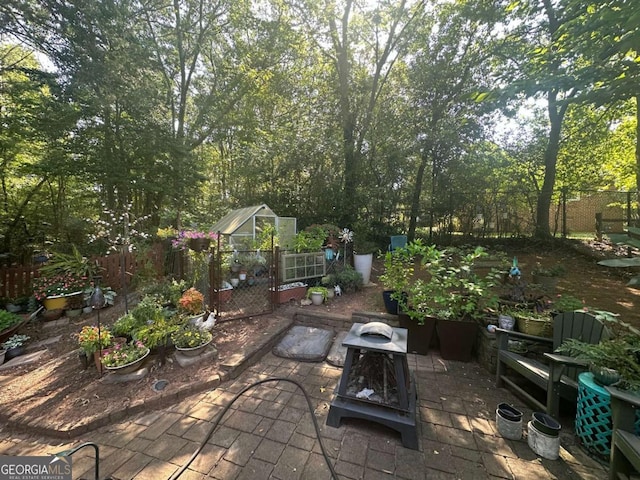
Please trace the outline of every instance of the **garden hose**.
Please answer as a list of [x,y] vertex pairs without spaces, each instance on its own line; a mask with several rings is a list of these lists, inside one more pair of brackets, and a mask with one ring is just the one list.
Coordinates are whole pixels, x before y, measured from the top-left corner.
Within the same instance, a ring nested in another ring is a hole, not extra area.
[[272,382],[288,382],[293,384],[302,391],[305,397],[311,416],[322,454],[326,462],[334,480],[340,480],[324,447],[320,434],[319,428],[310,397],[302,385],[298,382],[294,380],[286,378],[275,377],[254,382],[246,387],[236,394],[233,398],[223,409],[219,414],[205,437],[196,450],[185,464],[167,480],[175,480],[179,478],[200,453],[218,426],[224,415],[235,401],[246,392],[251,389],[262,384]]

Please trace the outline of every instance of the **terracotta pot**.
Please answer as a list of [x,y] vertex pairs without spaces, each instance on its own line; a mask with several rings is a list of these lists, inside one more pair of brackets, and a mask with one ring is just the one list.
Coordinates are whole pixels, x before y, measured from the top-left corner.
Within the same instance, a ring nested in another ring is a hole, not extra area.
[[94,352],[93,356],[95,365],[99,373],[103,373],[104,371],[104,367],[101,361],[101,357],[103,357],[110,352],[110,349],[103,349],[101,353],[98,351]]

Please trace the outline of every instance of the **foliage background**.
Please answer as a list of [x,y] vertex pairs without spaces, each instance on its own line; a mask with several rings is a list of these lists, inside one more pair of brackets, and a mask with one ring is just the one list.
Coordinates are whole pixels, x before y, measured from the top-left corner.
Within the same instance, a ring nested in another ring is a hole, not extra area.
[[105,2],[8,0],[0,5],[0,215],[1,249],[8,261],[29,262],[34,252],[77,244],[87,253],[102,253],[106,245],[87,242],[106,211],[146,219],[138,228],[152,233],[159,227],[210,226],[232,208],[266,203],[281,216],[297,216],[300,228],[315,223],[335,223],[381,239],[401,231],[415,237],[428,222],[447,222],[442,213],[454,192],[466,192],[456,201],[467,202],[469,191],[531,191],[527,206],[537,235],[550,235],[549,208],[561,187],[601,190],[638,188],[638,75],[639,13],[632,1],[610,0],[587,6],[576,0],[515,1],[337,0],[333,2],[265,0],[109,1]]

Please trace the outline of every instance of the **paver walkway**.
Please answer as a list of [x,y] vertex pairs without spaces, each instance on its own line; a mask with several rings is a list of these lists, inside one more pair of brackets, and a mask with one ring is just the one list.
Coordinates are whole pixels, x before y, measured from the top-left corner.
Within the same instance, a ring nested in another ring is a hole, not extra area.
[[[209,430],[215,417],[236,394],[251,383],[264,378],[283,377],[301,382],[311,397],[323,441],[340,479],[537,479],[604,479],[608,472],[578,449],[571,431],[563,433],[561,459],[554,461],[540,459],[529,448],[525,439],[514,441],[502,439],[495,429],[495,410],[498,403],[506,401],[522,407],[522,403],[505,390],[493,387],[493,378],[478,365],[442,361],[436,353],[426,356],[409,355],[409,365],[418,382],[420,452],[404,448],[397,433],[371,422],[347,419],[337,429],[325,425],[329,405],[342,370],[323,363],[301,363],[268,354],[234,380],[222,384],[216,389],[192,396],[169,408],[152,412],[91,432],[70,443],[0,432],[0,455],[48,455],[90,440],[100,445],[100,478],[163,480],[168,478],[187,461]],[[330,479],[330,473],[323,458],[304,395],[290,382],[263,384],[247,392],[232,406],[202,452],[180,478],[186,480],[210,478],[224,480],[245,479]],[[92,449],[84,449],[73,456],[74,478],[94,478]],[[524,407],[526,419],[532,412]]]

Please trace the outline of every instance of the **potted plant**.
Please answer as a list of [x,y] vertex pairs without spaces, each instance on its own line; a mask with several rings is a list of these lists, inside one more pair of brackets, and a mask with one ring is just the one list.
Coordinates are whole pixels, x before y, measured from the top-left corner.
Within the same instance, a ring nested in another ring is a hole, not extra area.
[[498,297],[492,290],[499,275],[498,271],[492,270],[484,275],[480,275],[472,269],[477,259],[485,257],[487,253],[481,246],[468,252],[452,250],[446,250],[442,257],[443,261],[435,275],[436,283],[434,302],[439,313],[436,329],[440,343],[441,358],[460,361],[470,361],[480,321],[486,314],[487,309],[491,309],[497,306]]
[[408,244],[395,262],[397,267],[406,262],[408,276],[406,286],[402,279],[396,284],[405,290],[401,292],[396,291],[392,296],[398,303],[398,318],[400,327],[408,330],[407,347],[408,351],[422,355],[426,355],[434,337],[437,319],[435,306],[433,299],[439,285],[433,278],[433,272],[441,260],[442,252],[432,245],[425,245],[418,239]]
[[55,252],[38,271],[39,276],[33,280],[34,294],[37,300],[41,301],[47,310],[65,309],[67,297],[73,295],[82,295],[82,291],[99,272],[100,268],[97,262],[82,255],[78,248],[74,245],[71,253]]
[[141,341],[133,341],[129,343],[120,343],[115,345],[102,359],[102,363],[106,369],[117,374],[127,374],[138,370],[148,355],[150,351]]
[[353,261],[355,270],[362,275],[364,285],[369,284],[373,259],[373,255],[378,249],[377,245],[366,237],[364,233],[354,234],[354,252]]
[[[408,286],[407,299],[400,302],[400,307],[404,314],[414,321],[434,323],[439,339],[441,356],[445,359],[463,361],[470,361],[475,342],[479,321],[485,314],[485,309],[497,306],[497,295],[492,291],[497,273],[492,271],[485,275],[480,275],[474,271],[473,267],[476,260],[486,255],[484,248],[478,247],[469,252],[456,249],[438,249],[434,246],[423,246],[419,242],[407,245],[420,261],[420,276]],[[438,318],[436,322],[432,317]]]
[[69,295],[80,295],[88,283],[87,277],[78,277],[73,274],[64,272],[54,273],[48,276],[42,272],[40,276],[32,280],[32,287],[35,298],[43,304],[47,310],[65,309]]
[[171,338],[177,350],[181,353],[188,356],[195,356],[200,354],[212,340],[212,335],[210,331],[201,330],[195,326],[191,325],[187,325],[171,334]]
[[585,308],[584,302],[574,296],[567,294],[558,295],[552,302],[551,305],[552,310],[559,313],[568,311],[572,311],[579,310]]
[[30,337],[26,335],[14,334],[6,340],[1,344],[3,350],[5,350],[5,360],[9,360],[25,353],[24,343],[30,339]]
[[41,275],[50,276],[65,273],[77,278],[83,278],[87,282],[100,273],[100,267],[96,261],[82,255],[76,246],[72,245],[72,253],[54,252],[46,263],[40,269]]
[[137,318],[130,312],[129,313],[121,316],[116,320],[112,326],[111,330],[114,336],[123,337],[131,339],[136,331],[143,327],[146,322],[142,322]]
[[8,300],[5,306],[6,310],[12,313],[18,313],[25,310],[27,306],[28,302],[28,297],[17,297],[9,299]]
[[555,352],[562,354],[584,361],[588,364],[596,382],[605,385],[609,385],[619,382],[615,387],[636,392],[640,392],[640,364],[637,359],[640,354],[640,337],[633,334],[623,334],[616,337],[602,341],[597,344],[589,344],[573,338],[565,341]]
[[517,331],[527,334],[539,337],[552,337],[553,331],[552,314],[548,311],[538,311],[534,309],[518,308],[512,308],[514,309],[505,310],[504,313],[509,315],[515,320],[515,324]]
[[185,250],[187,247],[196,252],[201,252],[209,249],[210,244],[212,240],[217,240],[218,236],[215,232],[211,232],[195,230],[182,230],[172,242],[173,248],[180,250]]
[[335,294],[335,288],[338,284],[337,282],[337,278],[336,274],[329,274],[321,277],[321,284],[327,289],[328,297],[329,299],[334,298]]
[[113,338],[111,332],[106,326],[99,329],[97,326],[87,326],[89,325],[83,327],[77,335],[78,342],[80,347],[87,357],[93,356],[96,367],[99,372],[102,372],[102,367],[101,358],[105,352],[104,350],[112,344]]
[[311,300],[314,305],[320,305],[326,301],[328,297],[328,288],[321,286],[310,287],[307,291],[307,298]]
[[325,242],[327,235],[326,229],[319,225],[312,225],[297,233],[294,238],[294,249],[296,253],[320,251]]
[[95,354],[94,353],[111,345],[112,341],[112,335],[110,330],[106,326],[99,329],[97,326],[91,326],[85,325],[77,335],[78,343],[81,349],[89,355]]
[[179,315],[175,315],[175,311],[168,310],[163,308],[161,303],[162,299],[158,297],[150,295],[145,295],[139,303],[132,309],[131,313],[140,327],[132,332],[133,338],[141,341],[152,350],[157,349],[161,356],[161,363],[163,363],[167,345],[170,339],[170,335],[179,328],[181,320]]
[[386,311],[391,314],[398,314],[398,299],[401,295],[405,295],[409,284],[409,280],[413,277],[415,266],[415,258],[405,247],[401,248],[396,248],[393,252],[389,251],[385,253],[384,264],[384,272],[379,278],[383,285],[384,289],[382,293],[384,303]]
[[183,314],[193,316],[199,316],[203,314],[205,310],[204,301],[204,295],[192,286],[183,293],[178,303],[178,310]]

